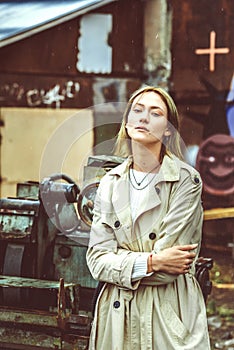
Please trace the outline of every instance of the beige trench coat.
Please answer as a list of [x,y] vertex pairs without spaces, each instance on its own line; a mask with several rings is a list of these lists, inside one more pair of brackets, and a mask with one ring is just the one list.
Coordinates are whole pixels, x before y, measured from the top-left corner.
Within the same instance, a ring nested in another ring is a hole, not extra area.
[[194,264],[187,275],[172,275],[164,273],[155,273],[138,281],[132,282],[131,277],[134,262],[137,256],[147,254],[153,251],[157,253],[166,248],[176,245],[198,243],[197,256],[199,253],[203,213],[201,203],[202,182],[197,171],[174,156],[165,156],[155,184],[151,184],[143,191],[138,207],[138,212],[134,221],[132,221],[129,199],[129,167],[132,161],[130,158],[112,170],[104,176],[97,191],[92,229],[90,235],[90,242],[87,254],[87,263],[92,274],[95,279],[107,282],[101,292],[97,301],[90,339],[89,350],[209,350],[210,346],[207,328],[206,310],[201,290],[194,275],[195,269]]

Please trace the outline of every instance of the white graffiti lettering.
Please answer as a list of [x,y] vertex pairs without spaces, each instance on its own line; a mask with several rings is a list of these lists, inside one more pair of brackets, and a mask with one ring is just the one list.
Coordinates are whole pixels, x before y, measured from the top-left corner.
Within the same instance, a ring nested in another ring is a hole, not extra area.
[[61,103],[67,99],[74,99],[80,91],[80,85],[78,82],[68,81],[61,87],[59,83],[52,87],[48,90],[35,88],[27,90],[21,85],[17,83],[7,84],[0,86],[0,102],[9,101],[14,102],[21,102],[25,96],[26,104],[30,107],[37,107],[43,105],[51,106],[54,104],[56,108],[61,108]]

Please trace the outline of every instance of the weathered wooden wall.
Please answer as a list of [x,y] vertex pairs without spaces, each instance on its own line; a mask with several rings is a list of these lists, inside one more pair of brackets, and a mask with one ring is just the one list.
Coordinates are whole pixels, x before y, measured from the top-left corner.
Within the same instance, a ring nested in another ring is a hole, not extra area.
[[173,10],[172,63],[171,89],[175,97],[178,106],[183,118],[182,136],[187,144],[194,144],[198,145],[209,136],[216,133],[229,133],[226,123],[226,114],[225,105],[233,74],[234,60],[234,2],[229,0],[201,0],[197,1],[189,0],[184,1],[170,0],[170,3]]

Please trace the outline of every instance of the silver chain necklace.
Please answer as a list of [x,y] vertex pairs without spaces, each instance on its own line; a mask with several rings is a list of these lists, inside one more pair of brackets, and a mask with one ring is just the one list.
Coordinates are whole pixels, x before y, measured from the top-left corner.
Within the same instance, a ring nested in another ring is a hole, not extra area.
[[131,164],[132,173],[134,180],[138,187],[136,187],[133,183],[131,178],[130,171],[129,172],[129,178],[130,182],[134,189],[138,190],[142,190],[146,188],[153,180],[155,177],[157,173],[155,173],[153,177],[151,179],[144,187],[138,188],[149,175],[151,173],[155,170],[160,166],[160,162],[156,167],[154,167],[151,171],[146,174],[140,182],[137,181],[135,176],[133,167]]

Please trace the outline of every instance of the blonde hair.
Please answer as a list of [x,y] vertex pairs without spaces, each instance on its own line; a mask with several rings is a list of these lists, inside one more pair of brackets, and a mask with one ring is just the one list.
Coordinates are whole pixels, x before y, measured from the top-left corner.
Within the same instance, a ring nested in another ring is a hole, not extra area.
[[164,136],[162,143],[161,153],[160,160],[161,161],[166,153],[172,153],[181,159],[183,158],[180,141],[179,128],[179,117],[177,109],[175,104],[171,96],[163,89],[159,87],[149,86],[145,86],[135,91],[131,96],[129,100],[125,111],[123,117],[120,129],[118,133],[116,141],[114,150],[114,154],[122,157],[126,157],[131,155],[132,151],[131,146],[131,140],[127,133],[126,128],[127,119],[133,103],[136,97],[142,94],[149,92],[153,92],[159,95],[165,104],[167,108],[167,118],[169,123],[168,127],[171,133],[169,137]]

